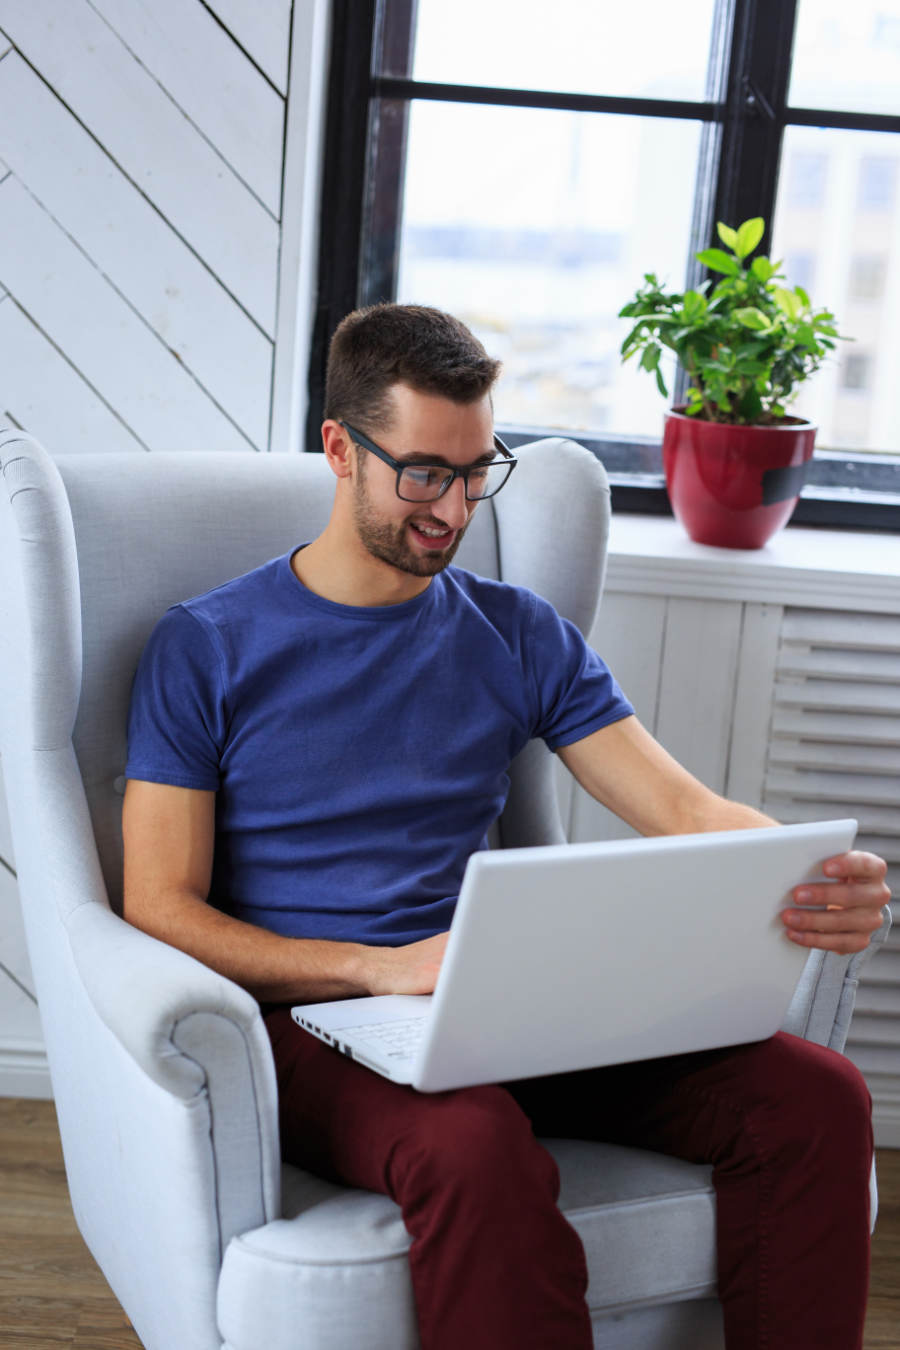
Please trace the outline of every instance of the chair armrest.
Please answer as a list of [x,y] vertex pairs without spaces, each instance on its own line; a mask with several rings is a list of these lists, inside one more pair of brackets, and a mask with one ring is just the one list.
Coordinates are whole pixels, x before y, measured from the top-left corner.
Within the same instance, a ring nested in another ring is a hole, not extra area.
[[208,1098],[211,1142],[215,1160],[220,1231],[224,1245],[233,1233],[280,1215],[281,1173],[276,1084],[270,1044],[256,1001],[241,988],[191,957],[141,932],[98,903],[86,902],[70,912],[65,921],[72,955],[94,1010],[138,1068],[168,1093],[187,1102],[203,1094]]
[[[184,1133],[185,1160],[202,1135],[202,1153],[195,1162],[214,1178],[220,1235],[255,1227],[280,1213],[280,1158],[276,1085],[270,1045],[256,1001],[238,986],[192,958],[128,924],[108,908],[81,779],[71,745],[30,755],[17,745],[3,767],[13,769],[10,807],[30,949],[45,1025],[48,1053],[61,1119],[70,1112],[74,1130],[83,1133],[84,1094],[70,1075],[76,1060],[82,1071],[110,1072],[110,1083],[127,1074],[137,1100],[159,1102],[159,1112],[174,1119],[209,1114],[210,1126],[189,1145]],[[127,1090],[117,1104],[123,1134],[130,1134],[132,1112]],[[72,1023],[85,1010],[85,1025]]]
[[192,1097],[205,1085],[201,1064],[188,1060],[177,1048],[179,1029],[184,1020],[200,1013],[226,1018],[252,1042],[255,1023],[260,1020],[257,1002],[240,987],[188,955],[145,934],[116,915],[101,903],[83,902],[64,918],[72,954],[90,999],[101,1018],[143,1070],[162,1087],[179,1097]]
[[848,957],[817,950],[811,952],[782,1027],[785,1031],[839,1051],[844,1049],[854,1008],[860,973],[865,965],[884,943],[891,925],[891,910],[885,905],[881,927],[874,932],[865,950]]

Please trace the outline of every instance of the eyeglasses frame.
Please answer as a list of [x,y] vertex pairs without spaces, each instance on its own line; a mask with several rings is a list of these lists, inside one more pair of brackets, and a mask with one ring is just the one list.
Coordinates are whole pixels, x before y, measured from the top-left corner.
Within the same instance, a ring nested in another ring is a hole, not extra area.
[[[400,500],[414,502],[435,501],[445,495],[457,478],[463,478],[466,501],[477,502],[487,500],[496,495],[506,486],[518,460],[497,434],[493,435],[494,449],[499,450],[511,470],[498,488],[486,496],[471,497],[468,492],[470,472],[482,468],[483,464],[474,463],[464,467],[454,467],[444,464],[424,461],[412,463],[397,460],[370,438],[346,422],[342,420],[338,423],[349,435],[354,442],[375,455],[395,471],[395,491]],[[444,470],[449,476],[436,497],[422,499],[403,497],[399,491],[402,471],[409,468],[431,468]]]

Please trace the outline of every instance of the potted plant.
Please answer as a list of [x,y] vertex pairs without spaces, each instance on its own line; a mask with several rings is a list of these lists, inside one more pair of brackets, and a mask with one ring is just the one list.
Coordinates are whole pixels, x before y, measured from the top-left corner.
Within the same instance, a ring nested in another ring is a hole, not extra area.
[[712,247],[696,254],[698,261],[721,278],[679,294],[665,291],[654,273],[645,274],[643,285],[619,313],[634,323],[620,350],[624,362],[640,352],[640,367],[654,374],[661,393],[669,397],[659,364],[664,348],[673,351],[690,379],[685,404],[666,413],[662,458],[673,512],[695,541],[733,548],[758,548],[791,517],[814,448],[815,426],[784,411],[799,385],[818,369],[840,339],[830,310],[815,310],[801,286],[787,287],[776,263],[761,255],[749,260],[764,234],[764,219],[754,218],[733,229],[719,222],[716,229],[724,248]]

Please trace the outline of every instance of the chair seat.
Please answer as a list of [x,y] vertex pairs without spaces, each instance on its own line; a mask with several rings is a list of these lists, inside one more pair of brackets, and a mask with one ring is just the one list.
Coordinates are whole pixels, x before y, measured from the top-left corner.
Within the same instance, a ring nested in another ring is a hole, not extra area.
[[[218,1318],[226,1350],[345,1350],[349,1344],[364,1350],[419,1350],[407,1258],[410,1239],[395,1203],[382,1195],[343,1188],[288,1166],[284,1167],[283,1218],[234,1238],[227,1248],[219,1283]],[[626,1147],[569,1140],[544,1141],[560,1166],[561,1206],[585,1245],[590,1279],[587,1303],[593,1313],[612,1318],[638,1308],[712,1296],[715,1292],[715,1204],[709,1168]],[[360,1326],[370,1330],[363,1340]]]

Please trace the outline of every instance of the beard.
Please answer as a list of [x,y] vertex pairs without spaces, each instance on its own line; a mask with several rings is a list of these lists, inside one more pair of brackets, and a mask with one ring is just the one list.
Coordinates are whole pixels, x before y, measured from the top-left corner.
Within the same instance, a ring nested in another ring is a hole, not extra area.
[[[364,480],[359,483],[354,502],[354,520],[359,539],[372,556],[409,574],[419,577],[426,577],[438,574],[450,564],[463,538],[467,525],[459,529],[452,543],[444,549],[421,553],[415,551],[410,542],[408,532],[408,521],[395,524],[379,520],[366,492]],[[420,523],[439,525],[445,523],[431,517]]]

